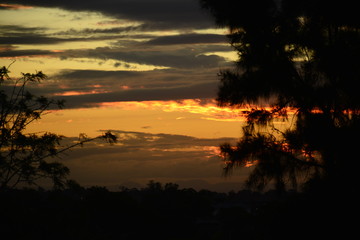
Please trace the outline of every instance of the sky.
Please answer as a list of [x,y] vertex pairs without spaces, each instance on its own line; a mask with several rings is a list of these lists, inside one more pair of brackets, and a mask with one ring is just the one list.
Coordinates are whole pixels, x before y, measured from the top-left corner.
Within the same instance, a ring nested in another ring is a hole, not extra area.
[[179,183],[180,187],[204,188],[217,191],[239,190],[250,169],[238,170],[230,179],[222,176],[223,163],[219,155],[218,146],[225,142],[235,142],[241,135],[241,127],[244,123],[240,109],[218,108],[215,101],[219,81],[217,73],[221,70],[232,66],[237,56],[226,39],[227,30],[217,27],[209,13],[202,9],[197,0],[120,0],[84,1],[54,0],[12,1],[0,1],[0,66],[10,66],[11,76],[17,78],[21,73],[42,71],[49,77],[40,83],[29,86],[32,93],[66,101],[64,109],[51,111],[29,127],[28,132],[52,132],[66,136],[66,142],[74,141],[82,132],[93,138],[105,130],[111,130],[118,135],[118,144],[110,145],[100,142],[89,143],[82,148],[70,150],[61,160],[71,169],[71,178],[85,186],[96,185],[116,188],[120,186],[135,187],[143,186],[150,180]]

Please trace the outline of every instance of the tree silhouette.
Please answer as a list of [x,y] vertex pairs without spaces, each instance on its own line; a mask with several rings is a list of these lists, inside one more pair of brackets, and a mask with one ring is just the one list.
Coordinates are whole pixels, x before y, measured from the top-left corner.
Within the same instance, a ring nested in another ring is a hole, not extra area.
[[[360,79],[360,18],[353,2],[347,0],[342,2],[318,0],[295,1],[289,0],[226,0],[222,1],[210,0],[200,0],[201,5],[213,15],[218,25],[229,29],[228,39],[233,48],[238,52],[239,58],[234,69],[222,70],[219,75],[221,80],[217,99],[219,106],[244,107],[250,109],[244,112],[247,121],[244,129],[244,135],[236,145],[224,144],[220,148],[227,165],[224,172],[229,175],[235,167],[241,167],[251,163],[255,166],[247,181],[247,186],[262,189],[273,181],[278,190],[283,190],[289,185],[296,188],[300,181],[308,186],[321,182],[333,187],[352,189],[357,181],[355,165],[359,159],[357,151],[357,140],[360,128],[359,117],[360,100],[357,84]],[[280,131],[274,123],[279,119],[288,120],[288,129]]]
[[[41,118],[43,114],[47,113],[48,109],[55,106],[59,107],[63,107],[63,101],[55,101],[42,96],[38,97],[30,93],[26,90],[26,86],[32,82],[39,82],[47,77],[41,71],[34,74],[27,73],[23,73],[20,79],[14,80],[8,76],[9,70],[5,67],[0,68],[0,174],[0,189],[11,188],[16,187],[19,183],[36,184],[39,179],[47,178],[52,180],[55,188],[59,188],[63,187],[70,170],[56,159],[60,154],[74,147],[96,139],[104,139],[111,143],[115,142],[116,138],[111,132],[107,132],[95,138],[87,138],[84,134],[80,136],[78,142],[69,146],[61,146],[61,140],[65,137],[57,134],[47,132],[43,134],[29,133],[25,133],[26,127],[30,124]],[[8,85],[13,83],[13,86]]]

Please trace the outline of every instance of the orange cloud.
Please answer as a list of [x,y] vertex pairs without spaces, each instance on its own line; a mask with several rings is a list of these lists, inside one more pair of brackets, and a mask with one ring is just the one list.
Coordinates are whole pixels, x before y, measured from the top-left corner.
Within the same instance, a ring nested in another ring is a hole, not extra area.
[[32,6],[28,6],[17,4],[9,4],[3,3],[5,4],[0,4],[0,7],[13,10],[24,9],[30,9],[34,8]]
[[83,95],[94,94],[107,93],[107,91],[103,90],[93,90],[89,91],[67,91],[62,93],[58,93],[52,94],[55,96],[76,96]]
[[54,49],[56,50],[50,50],[50,52],[57,53],[62,53],[66,51],[64,50],[60,50]]
[[0,46],[0,52],[3,51],[8,51],[13,50],[16,48],[10,45],[7,46]]
[[104,85],[98,84],[94,84],[92,85],[87,85],[87,87],[99,88],[104,87]]
[[156,110],[161,110],[165,112],[184,112],[205,115],[203,119],[207,120],[226,121],[242,121],[245,119],[242,117],[244,109],[234,109],[226,107],[218,107],[215,100],[208,100],[206,101],[198,99],[184,99],[186,100],[174,101],[145,101],[137,102],[133,101],[129,102],[104,102],[97,105],[103,107],[115,107],[120,108],[124,110],[147,109]]
[[131,88],[129,86],[125,85],[121,86],[120,85],[120,89],[124,90],[128,90]]

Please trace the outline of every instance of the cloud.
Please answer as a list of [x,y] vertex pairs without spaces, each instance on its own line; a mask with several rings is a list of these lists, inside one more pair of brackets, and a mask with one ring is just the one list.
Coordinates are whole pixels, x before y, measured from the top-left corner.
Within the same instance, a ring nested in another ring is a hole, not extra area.
[[57,43],[61,41],[61,39],[50,37],[47,36],[45,32],[46,30],[45,28],[33,27],[27,27],[16,25],[0,25],[0,44],[52,44]]
[[72,173],[71,176],[81,184],[86,185],[95,185],[118,186],[125,182],[135,182],[141,184],[145,184],[149,180],[155,180],[181,183],[185,187],[189,186],[203,188],[212,188],[218,190],[221,188],[226,191],[230,190],[226,184],[230,184],[234,187],[234,181],[238,181],[236,187],[241,188],[243,183],[239,181],[245,179],[247,172],[243,170],[240,175],[229,180],[222,177],[222,162],[218,155],[218,145],[224,142],[232,142],[236,140],[231,138],[207,139],[197,138],[183,135],[163,134],[153,134],[142,132],[134,132],[118,130],[112,131],[117,134],[119,138],[119,144],[111,146],[100,143],[102,142],[86,144],[83,148],[78,148],[69,152],[64,162],[70,169]]
[[[80,27],[74,23],[71,29],[60,28],[56,25],[33,25],[37,27],[14,25],[0,25],[3,34],[0,34],[0,58],[36,58],[37,64],[43,64],[42,69],[46,74],[46,66],[55,74],[49,76],[49,80],[42,82],[40,88],[31,88],[32,93],[42,95],[53,96],[67,100],[66,107],[84,107],[103,102],[124,101],[172,100],[194,98],[216,98],[217,84],[218,80],[216,74],[220,68],[228,65],[229,61],[225,57],[217,55],[216,52],[225,52],[231,49],[225,45],[225,36],[217,34],[205,34],[195,33],[194,29],[200,28],[213,27],[211,20],[200,11],[198,0],[129,0],[79,1],[57,0],[51,1],[33,0],[30,5],[45,7],[60,8],[72,11],[85,11],[100,12],[118,19],[99,18],[91,24]],[[28,1],[16,0],[9,0],[9,3],[23,4],[30,4]],[[103,40],[98,48],[98,42],[90,43],[90,41]],[[77,40],[76,44],[62,44]],[[150,32],[153,30],[167,30],[160,32]],[[82,18],[87,14],[78,14]],[[51,57],[51,61],[44,59]]]
[[[202,69],[158,69],[146,71],[126,71],[122,70],[116,71],[88,70],[65,70],[61,71],[38,84],[29,85],[27,90],[36,95],[43,95],[52,98],[66,100],[65,108],[90,107],[103,102],[168,100],[210,98],[215,98],[218,86],[218,80],[216,74],[218,68],[204,68]],[[77,92],[80,94],[72,94]]]
[[33,7],[21,5],[15,4],[7,4],[5,3],[1,4],[0,2],[0,9],[12,10],[25,9],[30,9]]
[[[54,74],[37,86],[30,86],[30,92],[66,100],[66,108],[97,106],[102,102],[175,100],[199,98],[212,100],[216,95],[218,80],[216,75],[220,67],[228,65],[226,58],[213,53],[230,51],[229,47],[224,44],[226,40],[224,36],[203,31],[215,26],[211,17],[200,9],[198,0],[88,0],[84,1],[62,0],[35,0],[31,1],[19,0],[7,0],[8,4],[15,3],[19,5],[1,6],[21,14],[17,6],[32,5],[33,9],[26,10],[29,16],[21,16],[18,21],[0,24],[0,57],[33,57],[41,61],[41,57],[54,57],[49,62],[44,58],[42,69],[46,74],[46,66]],[[178,182],[185,186],[214,187],[230,182],[221,177],[222,164],[217,154],[216,146],[231,139],[204,139],[181,135],[163,134],[153,134],[141,132],[130,132],[118,130],[119,144],[112,146],[99,142],[86,144],[84,148],[76,148],[63,157],[63,161],[72,171],[71,177],[85,185],[120,185],[124,182],[136,182],[143,184],[150,180]],[[31,19],[38,11],[51,13],[56,22],[45,23]],[[140,131],[155,131],[155,127],[151,128],[151,123],[142,122],[139,126],[143,126]],[[85,19],[91,15],[85,12],[98,13],[91,22]],[[81,61],[92,61],[94,65],[76,64]],[[58,24],[62,19],[67,22],[62,27]],[[111,67],[101,68],[101,63],[106,63]],[[242,175],[235,179],[241,185]],[[36,7],[48,7],[54,10],[40,9]],[[56,11],[60,8],[74,12]],[[40,69],[37,63],[30,68]],[[143,67],[151,64],[151,69]],[[53,49],[62,50],[55,53]]]
[[133,71],[131,70],[127,71],[123,70],[115,71],[89,70],[65,70],[56,75],[50,77],[51,79],[64,85],[69,87],[64,90],[71,90],[71,87],[80,87],[93,86],[97,84],[105,87],[109,87],[108,90],[115,90],[120,88],[125,85],[133,89],[165,88],[169,88],[204,83],[217,82],[216,73],[215,69],[198,69],[194,70],[182,69],[153,69],[155,70],[141,71]]
[[35,95],[41,95],[56,99],[62,99],[66,101],[65,108],[87,107],[91,107],[103,102],[136,101],[173,100],[184,99],[215,98],[218,84],[216,74],[216,69],[209,69],[197,70],[191,71],[187,69],[162,69],[147,71],[121,71],[81,70],[64,70],[55,75],[50,76],[39,84],[32,84],[28,86],[28,90]]
[[64,36],[87,36],[95,34],[111,34],[121,36],[125,36],[120,34],[122,34],[142,30],[142,25],[138,26],[134,25],[136,26],[119,27],[105,28],[95,28],[75,29],[71,28],[65,31],[61,31],[56,33],[56,35]]
[[187,47],[168,49],[158,49],[154,48],[150,49],[140,45],[133,45],[135,46],[117,47],[99,47],[95,49],[83,50],[72,50],[62,53],[63,59],[70,58],[89,58],[107,60],[111,59],[130,63],[134,63],[158,66],[160,67],[183,68],[207,68],[216,67],[227,61],[224,58],[216,55],[205,55],[201,53],[201,48],[197,49],[195,48]]
[[[117,28],[110,30],[100,29],[88,30],[90,29],[80,30],[73,30],[71,29],[65,32],[64,31],[49,35],[47,32],[49,29],[44,28],[32,27],[28,27],[17,25],[0,25],[0,44],[9,44],[13,45],[26,44],[37,45],[56,44],[70,42],[78,42],[82,41],[84,42],[91,41],[108,40],[117,39],[121,38],[121,29]],[[93,35],[98,32],[98,33],[105,32],[114,33],[111,35]]]
[[27,27],[16,25],[0,25],[0,44],[12,44],[10,45],[18,44],[40,44],[44,43],[51,44],[59,42],[59,39],[48,37],[47,37],[45,33],[44,33],[46,29],[45,28],[33,27]]
[[45,56],[49,56],[54,55],[54,52],[46,50],[36,50],[38,49],[30,50],[18,50],[8,49],[4,51],[0,51],[0,58],[11,58],[24,57],[28,57]]
[[4,35],[15,35],[15,36],[19,34],[32,34],[36,32],[42,32],[47,29],[40,27],[26,27],[15,25],[0,25],[1,34]]
[[187,55],[186,51],[180,51],[172,53],[170,52],[157,52],[149,51],[147,52],[119,53],[116,57],[114,56],[115,59],[122,60],[129,62],[133,62],[143,64],[149,64],[157,66],[161,66],[177,68],[210,68],[218,66],[220,62],[225,61],[225,59],[216,55],[196,55],[189,52]]
[[195,84],[187,86],[170,87],[156,88],[149,88],[121,90],[105,93],[79,95],[52,97],[56,99],[58,98],[66,101],[66,107],[68,108],[85,107],[96,106],[97,103],[106,102],[131,101],[142,101],[165,100],[179,100],[183,99],[206,98],[213,98],[216,96],[217,84],[215,83],[204,83],[200,84]]
[[6,3],[17,3],[27,5],[46,7],[55,7],[73,11],[85,11],[98,12],[121,19],[128,19],[134,21],[140,21],[148,24],[148,28],[177,29],[207,28],[214,25],[210,16],[200,9],[200,6],[197,0],[115,0],[105,0],[101,1],[93,0],[80,1],[64,0],[55,0],[51,1],[43,0],[28,1],[22,0],[10,0]]
[[183,34],[171,36],[164,36],[158,37],[148,41],[146,44],[151,45],[164,45],[183,44],[195,44],[216,43],[223,43],[227,42],[226,38],[224,35],[214,34],[197,34],[191,33],[193,34]]

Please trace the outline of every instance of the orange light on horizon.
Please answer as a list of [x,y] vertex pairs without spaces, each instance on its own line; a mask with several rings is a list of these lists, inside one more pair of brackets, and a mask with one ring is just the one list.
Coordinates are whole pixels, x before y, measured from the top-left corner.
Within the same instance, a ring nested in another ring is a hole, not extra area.
[[[251,106],[248,108],[221,107],[217,105],[216,100],[212,99],[184,99],[182,100],[151,101],[137,101],[115,102],[104,102],[96,104],[95,106],[107,108],[108,107],[116,108],[120,108],[124,110],[144,109],[161,110],[165,112],[184,112],[205,115],[201,119],[212,121],[237,122],[241,122],[246,120],[245,117],[247,112],[251,111]],[[293,109],[289,108],[285,110],[291,115],[295,113]],[[263,108],[268,111],[272,111],[270,107]],[[284,118],[279,116],[279,119]]]
[[227,107],[218,107],[215,100],[188,99],[176,101],[175,100],[161,101],[143,101],[113,102],[105,102],[97,104],[98,107],[109,107],[120,108],[126,110],[133,110],[138,108],[147,109],[157,110],[161,110],[165,112],[184,112],[204,115],[209,117],[203,117],[202,119],[206,120],[227,121],[244,121],[242,114],[245,109],[234,109]]

